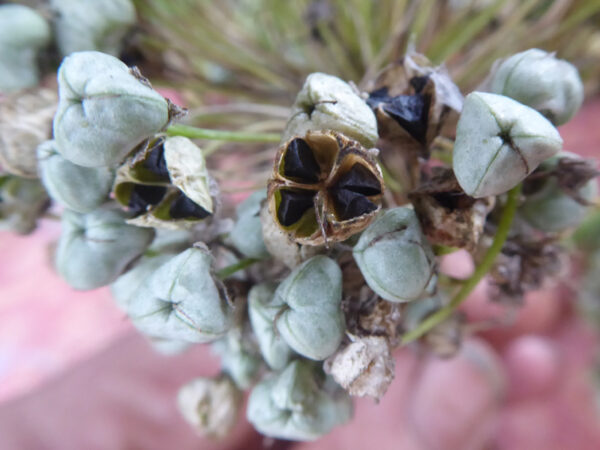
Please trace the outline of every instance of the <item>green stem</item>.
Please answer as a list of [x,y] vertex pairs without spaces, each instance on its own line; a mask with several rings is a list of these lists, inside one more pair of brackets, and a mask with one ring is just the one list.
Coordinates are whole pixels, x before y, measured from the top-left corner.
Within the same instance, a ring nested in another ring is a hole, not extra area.
[[216,274],[218,278],[222,280],[227,278],[237,272],[246,268],[259,261],[259,259],[253,258],[244,258],[236,263],[225,267],[219,270]]
[[423,321],[417,328],[404,334],[402,341],[403,346],[417,339],[422,336],[449,317],[460,306],[486,274],[489,272],[507,239],[515,214],[521,189],[520,184],[508,192],[507,200],[503,210],[494,240],[484,256],[483,259],[471,277],[465,281],[461,288],[448,304]]
[[170,136],[182,136],[194,139],[200,139],[215,140],[237,142],[256,142],[279,143],[281,136],[276,133],[265,133],[243,132],[207,129],[178,124],[170,126],[165,133]]

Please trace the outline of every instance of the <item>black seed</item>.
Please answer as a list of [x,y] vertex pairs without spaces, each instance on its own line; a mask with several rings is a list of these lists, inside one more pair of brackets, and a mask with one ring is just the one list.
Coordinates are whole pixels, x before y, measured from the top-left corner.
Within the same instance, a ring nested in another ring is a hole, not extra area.
[[315,192],[311,191],[280,189],[281,201],[277,212],[277,216],[280,224],[287,227],[292,225],[299,221],[307,210],[313,206],[313,200]]
[[212,214],[210,213],[198,205],[186,196],[182,192],[171,205],[169,211],[171,218],[176,219],[202,219],[207,217]]
[[390,103],[384,104],[383,110],[395,120],[414,138],[424,145],[427,128],[429,104],[427,97],[421,94],[413,95],[402,95],[392,98]]
[[375,109],[381,103],[389,103],[392,98],[388,94],[388,87],[383,87],[370,93],[368,98],[366,101],[367,105],[373,109]]
[[364,195],[344,189],[335,189],[333,193],[335,208],[337,215],[340,220],[348,220],[371,212],[377,209],[377,205],[369,200]]
[[290,142],[284,156],[284,176],[298,179],[304,182],[317,182],[319,178],[320,168],[315,158],[311,149],[303,139],[297,138]]
[[381,193],[381,185],[379,181],[372,172],[367,169],[364,165],[356,163],[351,167],[349,171],[342,176],[335,185],[335,189],[342,189],[352,191],[367,196],[377,195]]
[[416,93],[421,93],[422,91],[425,87],[429,79],[429,76],[425,75],[425,76],[418,77],[414,77],[410,80],[410,84],[414,89]]
[[136,215],[146,212],[148,206],[157,204],[162,200],[166,193],[166,187],[160,186],[139,185],[135,185],[132,191],[128,204],[129,209]]
[[148,170],[158,176],[162,179],[169,181],[170,177],[164,156],[164,139],[159,139],[152,148],[147,155],[142,165]]

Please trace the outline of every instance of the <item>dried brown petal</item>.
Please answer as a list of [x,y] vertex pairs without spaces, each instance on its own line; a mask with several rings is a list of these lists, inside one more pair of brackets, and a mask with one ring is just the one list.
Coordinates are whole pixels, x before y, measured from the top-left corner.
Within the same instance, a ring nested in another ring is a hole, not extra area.
[[268,205],[275,222],[293,241],[308,245],[320,245],[344,240],[365,228],[380,208],[384,186],[382,176],[373,154],[356,141],[350,139],[340,133],[332,132],[310,132],[302,137],[294,137],[282,145],[275,160],[273,176],[269,182],[268,195]]
[[331,356],[324,364],[325,371],[331,374],[335,381],[348,391],[349,395],[362,397],[369,396],[379,400],[386,392],[394,377],[394,360],[391,355],[390,347],[386,338],[373,336],[365,337],[351,337],[351,343]]
[[496,301],[521,304],[525,293],[541,288],[546,280],[557,277],[565,266],[565,250],[551,241],[545,240],[524,242],[517,238],[506,242],[499,256],[494,267],[490,272],[490,287],[492,299]]
[[451,169],[437,168],[431,179],[423,184],[409,195],[421,224],[423,231],[431,243],[451,247],[464,248],[468,250],[474,250],[483,232],[487,215],[492,209],[495,203],[495,197],[487,197],[476,199],[466,195],[458,183]]
[[43,88],[39,87],[7,96],[0,100],[0,164],[6,171],[19,176],[33,178],[37,177],[37,163],[36,150],[39,145],[50,138],[52,133],[52,120],[56,111],[58,99],[55,89]]

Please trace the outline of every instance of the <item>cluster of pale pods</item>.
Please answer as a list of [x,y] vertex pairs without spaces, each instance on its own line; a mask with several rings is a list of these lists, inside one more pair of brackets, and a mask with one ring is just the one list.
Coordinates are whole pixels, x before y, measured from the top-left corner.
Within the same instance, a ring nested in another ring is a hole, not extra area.
[[[285,439],[314,440],[352,417],[351,395],[381,398],[394,377],[393,351],[403,336],[448,301],[438,285],[436,253],[442,246],[463,247],[475,253],[486,242],[486,218],[508,193],[533,174],[540,175],[521,198],[513,234],[536,232],[556,234],[576,227],[597,195],[595,179],[586,179],[567,192],[555,170],[578,157],[562,151],[562,140],[555,126],[569,121],[583,103],[583,88],[575,67],[544,51],[532,49],[497,62],[483,88],[463,98],[443,68],[433,67],[420,55],[411,55],[385,69],[365,95],[337,77],[318,73],[309,75],[297,96],[274,161],[273,175],[266,189],[254,193],[237,207],[235,221],[222,216],[218,187],[207,168],[201,149],[189,139],[165,132],[182,111],[161,96],[140,73],[109,54],[112,40],[101,51],[73,51],[68,34],[79,32],[64,13],[56,40],[65,57],[58,71],[58,108],[53,117],[53,139],[36,146],[32,171],[41,179],[44,189],[24,187],[29,181],[9,174],[0,179],[0,220],[13,225],[31,222],[45,206],[45,194],[62,207],[62,233],[55,252],[55,269],[73,288],[84,290],[110,285],[116,301],[139,331],[149,337],[160,351],[182,352],[191,344],[210,342],[222,359],[222,372],[218,377],[194,379],[180,390],[179,403],[185,418],[207,436],[225,436],[235,424],[244,390],[250,390],[246,417],[264,435]],[[399,207],[389,199],[378,157],[404,149],[429,149],[440,135],[454,137],[449,191],[439,190]],[[19,51],[12,55],[1,39],[0,64],[14,74],[0,89],[7,91],[36,84],[35,53],[50,36],[38,20],[22,9],[8,19],[0,6],[0,23],[31,23],[32,36],[21,37]],[[423,202],[449,194],[468,203],[460,212],[469,225],[461,238],[438,220],[441,214],[452,215],[462,206],[450,205],[423,208]],[[9,151],[1,149],[3,168],[23,176],[22,149]],[[55,1],[56,5],[75,8],[75,2]],[[25,73],[35,79],[19,87]]]

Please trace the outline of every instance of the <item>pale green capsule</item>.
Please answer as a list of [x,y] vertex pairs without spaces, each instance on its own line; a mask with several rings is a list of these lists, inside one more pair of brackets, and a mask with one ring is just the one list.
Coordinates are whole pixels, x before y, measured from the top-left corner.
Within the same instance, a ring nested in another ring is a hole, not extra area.
[[479,92],[473,92],[467,96],[457,127],[453,155],[453,170],[460,185],[468,195],[478,198],[505,193],[515,186],[536,169],[541,162],[557,154],[562,149],[562,140],[556,128],[543,116],[533,109],[505,96]]
[[0,5],[0,92],[11,92],[37,85],[39,81],[39,71],[37,65],[38,52],[49,44],[51,34],[49,25],[43,17],[34,10],[26,6],[14,4]]
[[116,56],[121,52],[123,39],[127,33],[136,21],[135,9],[131,0],[51,0],[50,5],[55,14],[54,23],[55,36],[60,53],[65,56],[77,51],[95,50]]
[[328,377],[326,378],[320,368],[305,360],[294,360],[282,372],[264,380],[251,391],[247,408],[247,419],[260,433],[274,438],[304,441],[314,440],[328,433],[336,426],[346,422],[352,417],[352,403],[348,395]]
[[20,234],[27,234],[33,231],[36,227],[38,219],[47,208],[50,202],[46,192],[43,186],[38,180],[22,178],[17,176],[4,174],[0,174],[0,230],[4,230],[14,232]]
[[[525,200],[518,210],[519,214],[530,225],[537,229],[547,232],[558,232],[575,227],[581,223],[589,209],[588,205],[582,204],[562,190],[558,184],[556,177],[550,176],[545,179],[541,185],[536,187],[534,192],[526,196]],[[583,200],[591,202],[598,197],[598,180],[594,178],[583,185],[577,192]],[[578,155],[567,152],[561,152],[560,154],[542,163],[539,169],[550,170],[556,167],[560,158],[581,159]]]
[[244,335],[239,328],[231,329],[224,338],[212,344],[212,349],[221,359],[221,370],[229,376],[239,389],[246,389],[250,388],[256,379],[261,366],[261,359],[255,344]]
[[499,61],[491,76],[489,91],[512,98],[538,111],[556,125],[564,124],[572,118],[582,105],[584,97],[584,89],[576,67],[566,61],[556,58],[554,53],[549,53],[539,49],[531,49],[515,54],[504,60]]
[[342,271],[334,260],[322,255],[318,255],[306,261],[294,269],[278,287],[271,302],[273,306],[280,305],[280,309],[275,319],[275,323],[278,332],[285,342],[296,352],[310,359],[323,360],[333,353],[340,346],[345,330],[345,320],[341,309],[342,289]]
[[283,339],[275,329],[275,319],[282,308],[281,304],[272,304],[276,285],[268,283],[262,283],[252,287],[248,294],[248,311],[251,324],[265,362],[274,370],[281,370],[286,366],[294,353],[290,347]]
[[291,115],[282,136],[282,143],[296,136],[305,136],[308,131],[336,131],[358,141],[363,145],[369,148],[374,146],[378,138],[377,120],[371,109],[350,85],[337,77],[317,72],[308,76],[293,105]]
[[229,236],[234,246],[243,254],[247,257],[256,258],[260,259],[266,257],[268,253],[263,237],[261,220],[260,218],[261,204],[266,198],[266,189],[261,189],[251,195],[236,208],[237,220]]
[[142,254],[154,237],[154,231],[125,224],[126,216],[122,211],[106,208],[96,210],[87,214],[82,214],[67,210],[63,213],[62,222],[62,232],[57,246],[55,262],[57,270],[64,280],[75,289],[88,290],[109,284],[121,274],[133,260]]
[[233,324],[234,308],[229,302],[222,285],[214,276],[212,267],[213,259],[207,248],[193,247],[173,257],[154,271],[129,301],[128,312],[133,324],[142,332],[149,336],[165,339],[200,343],[212,341],[224,336]]
[[57,147],[63,157],[76,164],[88,167],[113,166],[121,162],[134,147],[150,136],[162,130],[169,122],[169,107],[167,101],[159,94],[132,74],[127,66],[116,58],[106,54],[91,51],[74,53],[64,59],[58,71],[59,99],[58,109],[53,123],[54,135]]
[[363,233],[353,250],[354,258],[370,288],[382,298],[392,302],[407,302],[424,297],[435,285],[435,259],[432,249],[422,233],[419,222],[414,210],[404,207],[399,207],[383,211]]
[[57,150],[54,141],[47,141],[39,146],[37,152],[39,173],[42,181],[52,199],[69,209],[82,213],[90,212],[98,207],[106,200],[114,179],[114,171],[106,167],[93,168],[80,166],[72,163],[61,156]]

